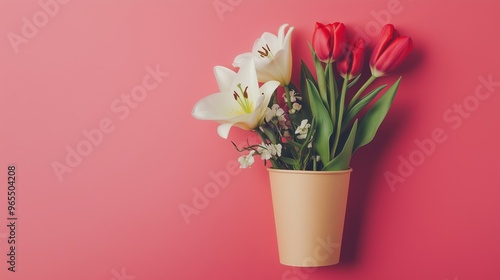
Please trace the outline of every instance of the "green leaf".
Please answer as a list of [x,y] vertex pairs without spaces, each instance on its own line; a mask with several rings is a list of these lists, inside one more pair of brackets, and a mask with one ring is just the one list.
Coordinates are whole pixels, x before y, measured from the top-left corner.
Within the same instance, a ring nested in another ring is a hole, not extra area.
[[311,108],[308,94],[306,94],[307,90],[307,80],[313,81],[313,82],[316,88],[317,84],[311,72],[307,66],[304,62],[305,61],[301,61],[301,65],[300,84],[300,91],[302,95],[303,98],[302,103],[302,111],[305,109]]
[[315,66],[318,85],[319,93],[324,104],[328,104],[327,89],[325,71],[323,68],[321,61],[319,60],[316,54],[311,45],[309,45],[312,55]]
[[[285,169],[286,167],[286,165],[281,163],[280,162],[276,160],[271,158],[271,159],[268,160],[271,162],[272,168],[277,169]],[[266,166],[266,162],[264,160],[264,162]]]
[[306,93],[307,87],[306,79],[307,80],[313,81],[315,86],[317,87],[317,84],[312,73],[307,66],[303,60],[301,60],[301,74],[300,80],[301,91]]
[[349,83],[347,87],[348,89],[357,83],[358,79],[359,80],[361,76],[361,74],[359,75],[358,76],[353,79],[355,80],[353,80]]
[[356,119],[352,127],[348,137],[341,152],[332,160],[324,166],[323,171],[328,171],[345,170],[349,168],[350,160],[352,156],[353,148],[356,137],[357,132],[358,120]]
[[299,149],[303,146],[301,144],[292,140],[288,140],[286,143],[291,145],[289,146],[293,146],[293,148]]
[[372,141],[380,125],[384,119],[392,103],[398,88],[401,78],[401,76],[387,91],[369,110],[363,117],[360,123],[355,143],[354,151]]
[[307,91],[309,98],[310,104],[313,117],[316,121],[316,127],[312,129],[317,132],[314,139],[314,146],[317,152],[320,156],[324,165],[330,161],[330,137],[333,132],[333,125],[329,115],[329,112],[322,101],[318,91],[313,82],[307,79]]
[[377,95],[380,91],[386,87],[386,85],[383,85],[373,90],[368,94],[361,99],[352,107],[347,115],[344,119],[342,124],[342,128],[346,127],[351,120],[355,118],[357,114],[367,106]]
[[272,144],[276,144],[277,142],[276,137],[273,132],[274,131],[269,130],[267,127],[263,126],[260,127],[262,128],[264,133],[269,140]]
[[287,164],[294,165],[298,164],[297,163],[295,159],[294,161],[294,159],[281,156],[280,158],[279,156],[279,160]]

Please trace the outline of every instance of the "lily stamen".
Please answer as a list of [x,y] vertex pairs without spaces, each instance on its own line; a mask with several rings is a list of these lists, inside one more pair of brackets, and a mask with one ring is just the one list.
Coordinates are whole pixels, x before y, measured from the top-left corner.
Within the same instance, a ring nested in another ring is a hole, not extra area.
[[245,91],[244,89],[243,95],[245,99],[248,99],[248,93],[247,92],[248,86],[246,86]]
[[261,51],[259,50],[258,52],[262,58],[266,57],[270,56],[268,57],[273,57],[273,55],[267,43],[265,47],[263,45],[262,49],[265,51]]
[[241,106],[245,113],[249,113],[252,112],[252,107],[248,99],[248,93],[247,91],[248,87],[247,85],[243,91],[243,89],[240,83],[237,86],[243,98],[241,98],[240,94],[239,94],[235,91],[234,90],[233,96],[240,106]]

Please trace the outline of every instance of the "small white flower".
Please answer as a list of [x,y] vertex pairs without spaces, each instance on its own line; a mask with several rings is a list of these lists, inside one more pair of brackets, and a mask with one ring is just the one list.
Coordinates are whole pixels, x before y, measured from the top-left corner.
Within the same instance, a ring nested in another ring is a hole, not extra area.
[[[290,98],[290,102],[292,102],[292,103],[297,101],[298,100],[302,100],[302,97],[297,93],[293,90],[290,90],[289,92]],[[283,99],[286,101],[284,102],[288,102],[287,98],[286,93],[283,93]]]
[[277,144],[276,147],[276,151],[277,151],[276,153],[277,157],[281,157],[282,147],[282,145],[281,144]]
[[284,113],[285,113],[283,109],[277,104],[273,104],[272,107],[267,109],[266,113],[265,118],[267,122],[271,121],[274,117],[277,117],[279,121],[283,121],[285,120]]
[[294,114],[298,112],[302,107],[303,106],[298,103],[293,103],[292,107],[293,108],[289,110],[290,115],[291,114]]
[[281,156],[282,146],[281,144],[268,144],[262,143],[259,147],[257,151],[260,155],[263,161],[264,160],[268,160],[272,158],[273,157],[279,157]]
[[281,156],[282,146],[281,144],[275,144],[277,145],[272,144],[268,145],[269,152],[274,156],[279,157]]
[[283,118],[283,120],[279,120],[279,128],[283,131],[285,131],[289,129],[290,122]]
[[306,146],[310,149],[312,148],[312,141]]
[[300,126],[296,128],[295,134],[298,134],[297,138],[300,139],[305,139],[307,136],[308,131],[311,125],[309,124],[307,119],[303,119],[305,120],[302,120]]
[[271,158],[272,156],[272,155],[269,149],[268,150],[268,145],[263,142],[258,148],[257,150],[258,154],[260,154],[262,160],[267,160]]
[[244,156],[240,156],[238,159],[238,161],[240,164],[240,168],[249,168],[254,163],[254,159],[253,154],[256,152],[253,150],[251,151],[250,151],[248,155]]

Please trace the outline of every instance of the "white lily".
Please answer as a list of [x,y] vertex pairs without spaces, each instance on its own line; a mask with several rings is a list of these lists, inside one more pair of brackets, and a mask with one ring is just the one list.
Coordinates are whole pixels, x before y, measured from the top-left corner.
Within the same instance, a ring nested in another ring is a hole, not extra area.
[[261,82],[265,82],[273,80],[279,81],[282,86],[288,85],[290,82],[292,70],[291,34],[292,36],[293,27],[288,28],[285,35],[285,30],[288,26],[288,24],[283,24],[279,29],[278,36],[268,32],[266,32],[259,38],[255,42],[251,53],[246,53],[238,55],[234,60],[233,65],[235,67],[240,67],[248,60],[254,60],[256,65],[258,80]]
[[214,68],[215,75],[219,86],[220,92],[208,96],[197,102],[193,109],[192,114],[194,118],[205,120],[213,120],[221,123],[217,130],[219,135],[223,138],[227,137],[232,126],[236,126],[246,130],[252,130],[258,127],[264,119],[269,102],[274,91],[279,86],[279,82],[275,81],[268,81],[259,88],[255,66],[252,59],[243,64],[238,73],[236,73],[230,69],[220,66]]

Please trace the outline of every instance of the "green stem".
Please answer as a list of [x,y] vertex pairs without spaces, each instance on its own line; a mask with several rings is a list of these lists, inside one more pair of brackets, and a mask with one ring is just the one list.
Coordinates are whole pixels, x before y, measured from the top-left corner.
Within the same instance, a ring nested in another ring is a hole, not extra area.
[[350,102],[347,108],[349,109],[346,111],[350,111],[350,110],[354,105],[356,101],[363,91],[367,89],[366,88],[378,77],[376,77],[372,75],[363,85],[357,92],[353,97]]
[[338,92],[337,91],[337,87],[334,75],[333,68],[333,62],[329,62],[327,68],[328,66],[329,78],[329,82],[328,82],[330,89],[330,112],[332,123],[336,123],[336,105]]
[[344,107],[346,91],[347,91],[348,79],[344,77],[344,80],[340,97],[339,108],[338,121],[337,121],[335,138],[333,148],[331,151],[331,159],[335,158],[335,154],[338,144],[340,136],[341,130],[342,118],[343,120]]

